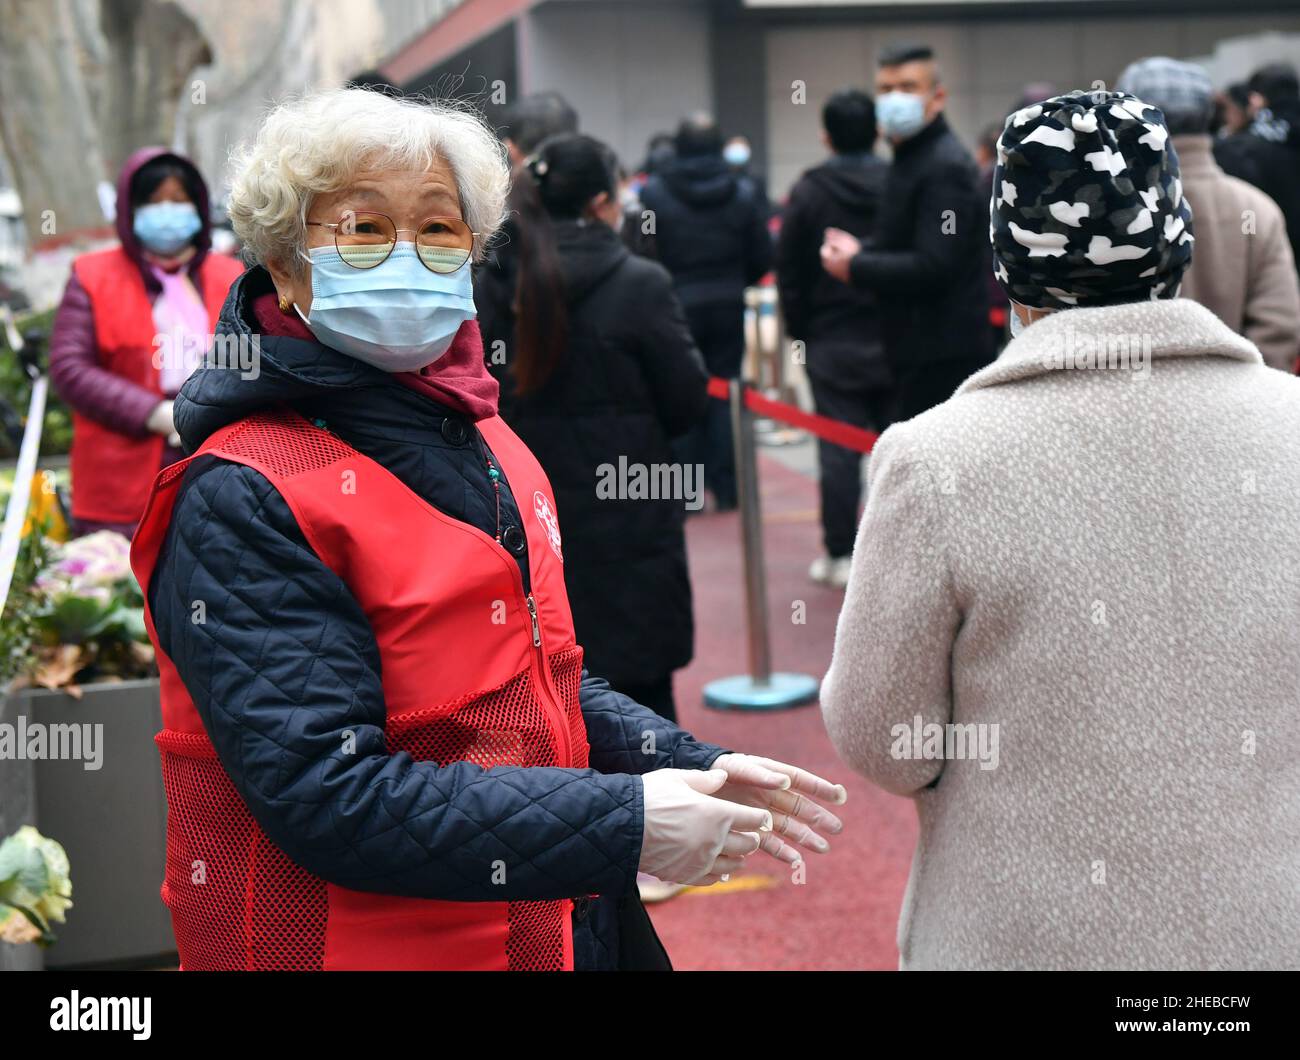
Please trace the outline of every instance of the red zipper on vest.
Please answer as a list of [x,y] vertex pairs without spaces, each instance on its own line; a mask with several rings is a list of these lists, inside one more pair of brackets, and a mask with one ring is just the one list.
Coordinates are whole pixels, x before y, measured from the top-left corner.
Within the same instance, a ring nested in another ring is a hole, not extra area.
[[[554,689],[550,676],[549,663],[543,643],[538,610],[534,596],[530,593],[526,595],[526,605],[530,618],[532,641],[534,649],[534,660],[538,673],[540,691],[550,707],[558,724],[559,736],[563,750],[562,761],[567,768],[572,759],[571,737],[567,710],[559,703],[558,690]],[[517,564],[513,564],[522,590],[522,578],[518,573]]]

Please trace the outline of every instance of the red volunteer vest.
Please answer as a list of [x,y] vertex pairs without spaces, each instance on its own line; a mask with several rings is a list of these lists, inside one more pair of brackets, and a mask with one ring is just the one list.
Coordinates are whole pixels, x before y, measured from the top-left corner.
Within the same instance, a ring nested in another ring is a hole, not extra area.
[[[530,451],[498,417],[477,424],[517,497],[530,554],[531,596],[525,594],[517,561],[490,536],[433,508],[379,464],[288,410],[241,420],[214,434],[199,451],[254,468],[276,486],[319,558],[344,581],[370,620],[381,656],[388,750],[446,764],[587,767],[588,747],[579,701],[582,650],[577,646],[566,591],[551,486]],[[168,807],[167,866],[161,895],[170,910],[183,969],[247,969],[572,970],[571,901],[454,902],[358,892],[323,881],[291,862],[260,830],[221,765],[177,669],[159,649],[164,730],[157,735]],[[186,459],[160,472],[132,547],[132,567],[141,585],[147,587],[167,530]],[[483,864],[484,876],[513,867]],[[150,637],[158,644],[151,614],[145,611]]]
[[[74,262],[73,271],[89,297],[93,313],[98,362],[104,368],[161,396],[161,370],[154,365],[155,337],[152,303],[138,266],[120,246],[82,255]],[[125,435],[74,411],[71,459],[73,516],[90,522],[133,523],[140,517],[163,458],[165,439],[156,433],[141,438]],[[230,286],[244,269],[235,260],[209,252],[194,278],[208,311],[210,330],[214,328]]]

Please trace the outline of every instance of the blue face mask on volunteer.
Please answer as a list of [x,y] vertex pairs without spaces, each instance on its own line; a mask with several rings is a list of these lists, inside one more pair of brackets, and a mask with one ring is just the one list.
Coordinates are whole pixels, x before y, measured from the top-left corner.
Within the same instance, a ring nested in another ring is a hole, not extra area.
[[194,203],[184,202],[160,202],[141,205],[135,210],[132,223],[134,235],[148,251],[165,256],[176,254],[187,246],[203,226]]
[[359,269],[345,263],[333,245],[312,248],[309,256],[312,266],[312,304],[309,314],[301,317],[320,342],[390,373],[416,371],[438,360],[449,348],[462,323],[476,316],[469,261],[449,274],[434,273],[422,263],[412,242],[398,242],[387,259],[374,268]]
[[877,120],[882,131],[892,139],[905,140],[919,132],[925,125],[925,100],[919,95],[896,91],[882,94],[877,99],[875,105]]

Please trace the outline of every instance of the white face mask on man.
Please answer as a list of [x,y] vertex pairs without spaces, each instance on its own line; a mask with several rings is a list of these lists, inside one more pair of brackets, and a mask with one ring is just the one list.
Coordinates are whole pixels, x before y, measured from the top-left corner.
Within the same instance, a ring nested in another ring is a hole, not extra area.
[[918,94],[899,91],[891,91],[878,96],[875,104],[877,121],[885,135],[896,141],[909,139],[921,130],[926,124],[926,98]]

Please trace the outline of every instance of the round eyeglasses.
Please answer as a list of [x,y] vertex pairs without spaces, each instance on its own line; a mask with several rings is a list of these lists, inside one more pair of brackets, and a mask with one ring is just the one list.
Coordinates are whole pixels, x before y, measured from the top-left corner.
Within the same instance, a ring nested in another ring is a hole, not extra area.
[[476,235],[462,218],[436,216],[425,219],[416,229],[398,228],[390,217],[382,213],[346,211],[338,222],[306,221],[306,225],[332,229],[338,255],[347,264],[358,269],[374,268],[386,260],[394,248],[400,233],[414,233],[417,255],[426,268],[438,274],[450,274],[461,268],[471,256]]

